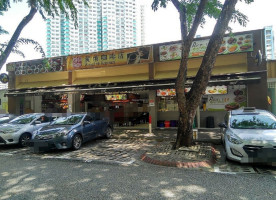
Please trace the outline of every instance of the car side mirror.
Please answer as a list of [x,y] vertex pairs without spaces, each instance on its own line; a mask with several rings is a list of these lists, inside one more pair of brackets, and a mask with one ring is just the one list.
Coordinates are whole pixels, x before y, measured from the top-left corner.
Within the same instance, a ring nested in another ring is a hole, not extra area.
[[37,121],[39,120],[35,121],[35,124],[41,124],[41,121]]
[[83,124],[84,125],[90,124],[90,121],[84,121]]
[[217,125],[221,128],[227,128],[227,125],[224,123],[222,122]]

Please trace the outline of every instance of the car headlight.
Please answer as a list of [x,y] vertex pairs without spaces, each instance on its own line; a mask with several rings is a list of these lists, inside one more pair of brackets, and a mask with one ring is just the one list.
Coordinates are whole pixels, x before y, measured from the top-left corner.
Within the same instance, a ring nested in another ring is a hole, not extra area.
[[61,130],[63,131],[59,131],[56,135],[56,137],[60,137],[65,136],[69,133],[68,130]]
[[232,135],[227,135],[227,137],[228,141],[234,144],[242,144],[243,142],[241,139],[236,136]]

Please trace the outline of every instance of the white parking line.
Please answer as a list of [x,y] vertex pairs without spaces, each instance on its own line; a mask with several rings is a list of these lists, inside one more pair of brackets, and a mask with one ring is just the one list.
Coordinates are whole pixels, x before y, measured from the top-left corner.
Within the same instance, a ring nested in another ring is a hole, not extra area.
[[214,167],[214,171],[215,173],[228,174],[233,174],[233,175],[238,173],[234,172],[231,172],[221,171],[219,167]]

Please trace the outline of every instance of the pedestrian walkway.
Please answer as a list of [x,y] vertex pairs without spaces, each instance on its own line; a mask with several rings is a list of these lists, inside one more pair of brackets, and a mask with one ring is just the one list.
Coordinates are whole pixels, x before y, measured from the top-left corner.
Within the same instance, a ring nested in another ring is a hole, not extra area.
[[176,139],[177,129],[158,129],[154,130],[150,133],[146,130],[139,130],[119,129],[115,129],[113,137],[116,138],[134,138],[138,140],[154,140],[158,143],[156,145],[141,155],[141,160],[148,163],[158,165],[174,167],[189,168],[195,168],[204,167],[211,168],[216,162],[216,151],[212,145],[219,143],[221,138],[219,129],[202,129],[198,130],[198,136],[195,141],[195,145],[189,148],[185,148],[183,147],[177,150],[172,150],[172,146]]
[[[175,128],[161,129],[154,129],[150,134],[148,129],[126,129],[116,128],[113,133],[113,137],[122,139],[131,138],[148,140],[165,141],[174,141],[176,138],[177,133],[177,129]],[[209,129],[205,128],[201,128],[203,129],[198,129],[198,138],[194,141],[201,142],[206,142],[216,144],[216,143],[220,143],[221,139],[220,129],[218,128],[211,128]]]

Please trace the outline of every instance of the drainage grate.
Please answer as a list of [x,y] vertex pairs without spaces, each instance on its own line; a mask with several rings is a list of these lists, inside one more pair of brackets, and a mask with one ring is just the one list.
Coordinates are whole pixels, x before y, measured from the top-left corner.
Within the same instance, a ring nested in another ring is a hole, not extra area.
[[254,167],[256,171],[260,174],[263,174],[276,175],[276,167]]
[[226,165],[222,165],[220,166],[215,166],[214,168],[214,172],[219,173],[238,174],[236,173],[256,173],[256,171],[252,168],[254,167],[246,166],[234,166]]

